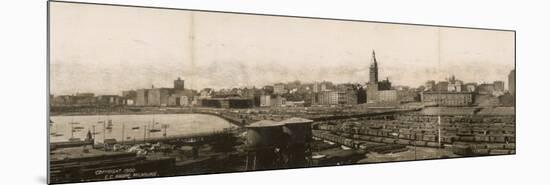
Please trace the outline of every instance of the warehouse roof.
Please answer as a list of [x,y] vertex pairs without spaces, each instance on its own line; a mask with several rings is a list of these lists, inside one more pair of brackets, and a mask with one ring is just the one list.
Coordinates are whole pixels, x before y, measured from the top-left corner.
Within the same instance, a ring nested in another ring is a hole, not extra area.
[[310,123],[314,121],[312,120],[311,120],[303,118],[295,117],[291,117],[293,118],[286,119],[280,122],[280,123],[284,124],[288,124],[305,123]]
[[270,120],[260,120],[262,121],[258,121],[250,124],[251,125],[245,126],[248,127],[253,127],[251,128],[258,127],[269,127],[280,126],[284,125],[282,123]]

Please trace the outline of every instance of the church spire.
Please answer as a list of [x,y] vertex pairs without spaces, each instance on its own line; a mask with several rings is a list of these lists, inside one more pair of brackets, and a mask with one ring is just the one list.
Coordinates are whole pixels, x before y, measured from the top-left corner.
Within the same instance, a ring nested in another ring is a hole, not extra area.
[[375,54],[375,52],[376,51],[372,50],[372,60],[374,65],[377,66],[377,62]]
[[377,60],[375,55],[375,51],[373,49],[372,54],[372,62],[373,62],[370,67],[370,73],[369,78],[370,76],[369,82],[372,83],[378,83],[378,69]]

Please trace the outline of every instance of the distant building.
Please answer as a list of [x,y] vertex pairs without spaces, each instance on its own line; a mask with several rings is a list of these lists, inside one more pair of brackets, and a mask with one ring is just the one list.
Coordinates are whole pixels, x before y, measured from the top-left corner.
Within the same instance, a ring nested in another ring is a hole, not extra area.
[[76,95],[74,96],[81,97],[93,97],[96,95],[93,93],[76,93]]
[[462,92],[462,85],[463,85],[462,81],[456,79],[454,75],[447,81],[449,82],[447,86],[447,91],[452,92]]
[[434,80],[430,80],[429,82],[428,80],[425,84],[425,91],[434,91],[436,87],[436,84]]
[[56,96],[53,98],[53,102],[52,104],[56,106],[62,106],[71,105],[75,104],[75,97],[70,95],[59,95],[61,96]]
[[338,104],[343,105],[356,105],[358,102],[358,92],[355,85],[351,84],[342,84],[337,86],[338,100]]
[[448,91],[449,87],[449,82],[445,81],[441,81],[437,83],[436,86],[435,91],[441,92],[445,92]]
[[378,83],[370,83],[370,81],[367,85],[366,92],[366,103],[375,103],[379,100],[378,95]]
[[137,97],[137,91],[131,90],[127,91],[123,91],[122,94],[123,104],[126,105],[135,105],[135,104]]
[[494,84],[483,83],[485,84],[481,84],[477,86],[477,93],[482,94],[487,94],[491,95],[495,92],[495,88]]
[[436,103],[441,106],[468,106],[472,104],[473,102],[473,94],[468,92],[422,92],[421,95],[422,102],[432,102]]
[[420,97],[418,92],[414,90],[398,90],[397,93],[397,98],[400,103],[416,102],[420,100]]
[[382,91],[378,91],[378,102],[389,102],[393,103],[398,101],[397,90],[380,90]]
[[150,103],[148,103],[149,89],[138,89],[140,90],[136,90],[136,98],[135,105],[140,106],[146,106]]
[[495,81],[493,82],[494,88],[494,90],[501,93],[505,91],[504,82],[505,81]]
[[358,101],[357,98],[357,94],[355,91],[351,90],[346,90],[348,91],[338,91],[338,104],[343,105],[356,105]]
[[281,83],[277,83],[279,84],[274,84],[273,89],[273,93],[276,94],[283,94],[287,93],[286,88],[285,90],[285,85]]
[[367,99],[366,94],[367,94],[364,86],[358,86],[357,91],[357,104],[361,104],[366,103],[366,97]]
[[169,89],[168,94],[169,92],[168,105],[169,106],[187,106],[191,104],[190,101],[195,95],[196,94],[194,91],[187,89]]
[[318,93],[317,92],[315,100],[316,98],[315,104],[320,105],[337,105],[338,103],[338,92],[336,91],[322,91]]
[[[184,82],[181,78],[176,79],[178,80],[174,80],[174,88],[155,88],[152,85],[151,89],[139,89],[134,92],[128,91],[123,92],[123,97],[127,99],[133,99],[134,105],[139,106],[184,106],[195,105],[197,101],[193,102],[193,101],[198,93],[195,90],[185,89]],[[202,98],[211,98],[212,90],[208,88],[201,90],[199,99]],[[134,96],[136,98],[129,98]]]
[[267,85],[267,86],[262,87],[262,94],[273,94],[274,92],[274,87],[272,86]]
[[272,107],[273,106],[278,106],[276,107],[282,106],[286,104],[286,98],[285,98],[281,96],[272,96],[270,102]]
[[378,64],[375,53],[373,50],[372,55],[372,60],[371,58],[372,63],[369,69],[369,76],[370,78],[367,84],[366,93],[366,104],[378,103],[395,102],[397,101],[397,94],[395,90],[392,90],[391,83],[388,78],[382,81],[378,81]]
[[185,84],[183,79],[182,81],[180,77],[179,76],[177,80],[174,80],[174,89],[179,90],[183,90],[185,86],[184,86]]
[[199,96],[199,98],[211,98],[213,91],[211,88],[204,88],[204,89],[200,91]]
[[260,98],[260,106],[263,107],[267,107],[271,106],[271,95],[261,95]]
[[463,91],[468,92],[475,92],[476,90],[477,84],[475,83],[467,83],[463,85],[464,87]]
[[100,95],[96,97],[97,101],[96,99],[97,104],[102,105],[121,105],[122,103],[122,98],[120,96],[116,95]]
[[358,101],[357,96],[357,91],[353,89],[341,88],[342,89],[334,90],[330,90],[322,91],[317,93],[313,93],[312,104],[319,105],[353,105],[357,104]]
[[148,95],[147,101],[148,101],[147,105],[152,106],[168,106],[168,102],[170,94],[170,89],[168,88],[155,88],[149,90]]
[[96,103],[96,99],[94,93],[77,93],[73,98],[74,102],[73,103],[77,105],[91,105]]
[[253,107],[253,100],[249,98],[241,98],[231,97],[229,98],[212,98],[202,99],[198,100],[202,103],[199,104],[204,107],[223,108],[249,108]]
[[515,74],[515,69],[513,70],[511,70],[508,76],[508,90],[511,94],[515,94],[516,85]]
[[312,91],[315,93],[317,93],[321,91],[320,88],[321,88],[319,83],[318,82],[314,82],[312,87]]
[[392,85],[388,78],[386,78],[386,79],[379,82],[378,83],[378,89],[379,91],[386,90],[390,90],[392,89]]

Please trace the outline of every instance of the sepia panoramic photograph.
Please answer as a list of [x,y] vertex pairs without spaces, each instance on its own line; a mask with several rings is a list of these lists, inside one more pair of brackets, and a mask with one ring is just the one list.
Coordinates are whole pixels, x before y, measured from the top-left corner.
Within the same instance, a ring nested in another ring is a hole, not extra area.
[[486,29],[389,23],[282,16],[61,2],[48,3],[49,27],[49,53],[48,182],[53,184],[282,169],[487,156],[516,154],[516,116],[515,31]]

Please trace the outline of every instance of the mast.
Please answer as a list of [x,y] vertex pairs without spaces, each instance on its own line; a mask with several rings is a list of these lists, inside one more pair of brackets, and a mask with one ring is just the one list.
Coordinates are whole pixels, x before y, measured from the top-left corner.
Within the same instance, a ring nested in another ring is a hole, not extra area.
[[74,118],[72,118],[71,121],[70,126],[71,124],[71,139],[75,138],[74,137]]
[[144,134],[143,138],[144,138],[143,140],[145,143],[147,130],[147,125],[144,125]]
[[125,140],[124,136],[125,138],[124,134],[125,128],[125,124],[123,121],[122,126],[122,139],[121,140],[123,145],[124,143],[124,138]]
[[441,117],[439,114],[438,119],[438,142],[440,148],[441,146]]
[[103,125],[103,134],[104,132],[103,137],[103,142],[105,146],[106,134],[106,124],[104,120]]

